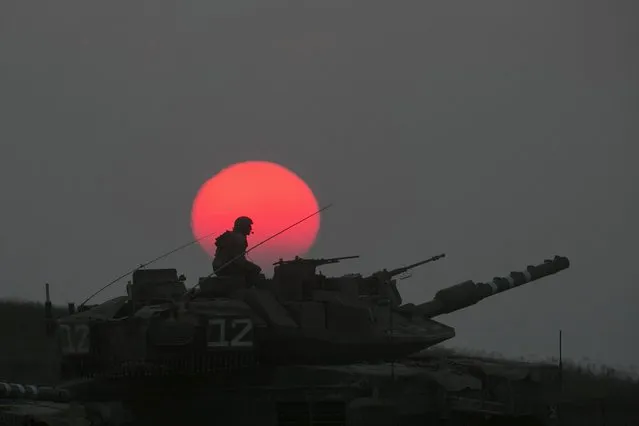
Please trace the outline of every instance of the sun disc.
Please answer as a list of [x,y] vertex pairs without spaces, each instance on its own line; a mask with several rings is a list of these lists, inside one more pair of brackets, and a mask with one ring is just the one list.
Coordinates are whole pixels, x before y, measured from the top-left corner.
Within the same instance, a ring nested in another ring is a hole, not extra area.
[[[234,220],[240,216],[250,216],[253,220],[253,234],[248,237],[249,248],[266,239],[319,210],[318,202],[311,189],[297,174],[278,164],[264,161],[247,161],[226,167],[204,183],[198,191],[193,202],[191,214],[191,226],[195,239],[201,239],[200,246],[212,257],[215,252],[215,238],[227,230],[232,229]],[[280,258],[290,258],[303,255],[311,248],[318,234],[321,216],[317,214],[253,250],[248,256],[252,260],[264,268]]]

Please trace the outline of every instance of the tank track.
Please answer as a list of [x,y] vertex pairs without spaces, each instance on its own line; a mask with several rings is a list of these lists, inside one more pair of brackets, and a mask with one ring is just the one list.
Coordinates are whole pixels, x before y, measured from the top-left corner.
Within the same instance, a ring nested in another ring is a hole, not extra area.
[[80,361],[72,362],[67,361],[64,365],[61,376],[66,379],[74,378],[97,379],[108,379],[148,377],[185,376],[199,376],[213,374],[222,374],[233,373],[258,367],[257,358],[253,352],[235,352],[226,354],[185,355],[187,356],[159,358],[151,361],[147,360],[139,361],[127,361],[119,363],[112,363],[105,365],[97,365]]

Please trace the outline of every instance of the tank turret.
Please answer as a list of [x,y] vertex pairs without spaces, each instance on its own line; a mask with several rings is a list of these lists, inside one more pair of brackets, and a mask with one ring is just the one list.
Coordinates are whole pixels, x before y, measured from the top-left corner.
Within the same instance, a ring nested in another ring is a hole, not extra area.
[[422,316],[426,318],[430,318],[460,310],[475,304],[484,299],[556,273],[569,268],[570,263],[567,257],[556,256],[551,260],[546,260],[542,263],[534,266],[528,266],[524,271],[512,272],[507,277],[496,277],[486,283],[476,283],[470,279],[459,284],[439,290],[432,300],[418,305],[405,305],[398,308],[402,311],[410,313],[414,316]]
[[342,257],[328,258],[308,259],[296,257],[292,260],[283,260],[281,259],[273,264],[275,266],[271,289],[278,297],[284,300],[307,300],[313,297],[311,295],[313,288],[321,288],[325,277],[315,272],[318,266],[338,263],[343,260],[359,258],[359,256],[344,256]]

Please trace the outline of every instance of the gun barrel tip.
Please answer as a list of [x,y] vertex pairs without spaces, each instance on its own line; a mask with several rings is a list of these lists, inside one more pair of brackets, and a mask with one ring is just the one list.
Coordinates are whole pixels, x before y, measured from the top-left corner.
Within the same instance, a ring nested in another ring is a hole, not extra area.
[[561,269],[566,269],[570,267],[570,260],[565,256],[555,255],[552,261],[548,260],[545,262],[550,262],[554,263],[556,265]]

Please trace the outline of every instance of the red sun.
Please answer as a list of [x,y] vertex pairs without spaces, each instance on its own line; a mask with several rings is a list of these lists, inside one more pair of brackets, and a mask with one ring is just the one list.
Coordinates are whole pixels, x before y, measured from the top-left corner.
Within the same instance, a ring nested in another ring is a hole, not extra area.
[[[191,216],[191,228],[196,239],[201,239],[200,244],[209,255],[213,256],[215,252],[215,238],[227,230],[232,229],[234,220],[240,216],[249,216],[253,221],[253,234],[248,237],[249,248],[257,244],[319,210],[318,203],[310,188],[299,176],[278,164],[262,161],[249,161],[232,165],[220,171],[201,186],[193,202]],[[249,253],[247,257],[265,269],[280,258],[286,259],[304,255],[313,244],[319,230],[320,218],[317,214],[265,243]]]

